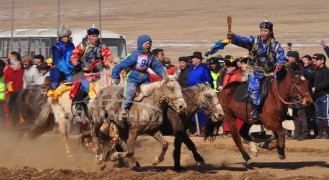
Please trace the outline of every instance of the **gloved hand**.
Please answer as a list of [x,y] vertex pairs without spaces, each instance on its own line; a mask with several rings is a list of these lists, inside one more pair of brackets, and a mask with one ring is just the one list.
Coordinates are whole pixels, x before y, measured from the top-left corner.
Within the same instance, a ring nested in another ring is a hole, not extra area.
[[226,45],[230,43],[230,41],[226,39],[222,40],[220,40],[217,42],[216,43],[214,46],[205,53],[205,56],[208,57],[208,55],[211,55],[215,53],[220,50],[223,50]]
[[119,85],[120,83],[120,79],[114,79],[114,83],[115,85]]

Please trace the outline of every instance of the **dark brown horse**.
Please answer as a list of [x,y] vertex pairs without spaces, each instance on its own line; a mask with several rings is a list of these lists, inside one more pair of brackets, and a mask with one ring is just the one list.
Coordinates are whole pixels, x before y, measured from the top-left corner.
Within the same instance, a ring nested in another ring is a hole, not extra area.
[[[22,132],[23,133],[31,128],[31,127],[34,123],[38,117],[41,110],[42,110],[44,103],[45,105],[47,101],[46,90],[43,86],[39,85],[31,85],[22,90],[14,92],[11,96],[11,97],[9,101],[9,112],[13,126],[18,132]],[[49,116],[50,119],[54,119],[54,116],[51,112]],[[45,127],[45,131],[47,131],[53,127],[51,126],[47,127]]]
[[[288,104],[293,99],[297,99],[304,105],[311,103],[314,103],[308,89],[308,82],[302,74],[296,71],[290,66],[284,66],[277,74],[278,77],[271,80],[267,97],[263,104],[260,116],[262,123],[266,129],[272,130],[275,136],[276,141],[271,142],[269,145],[277,147],[278,155],[280,159],[285,159],[285,131],[282,126],[282,122],[285,118],[288,108]],[[234,94],[240,83],[234,83],[236,84],[225,89],[220,93],[219,100],[223,108],[225,114],[224,119],[228,124],[232,134],[233,139],[247,164],[253,163],[252,162],[251,158],[243,147],[241,138],[237,128],[237,118],[244,120],[244,123],[253,124],[250,120],[251,106],[250,104],[246,105],[246,103],[235,100]]]

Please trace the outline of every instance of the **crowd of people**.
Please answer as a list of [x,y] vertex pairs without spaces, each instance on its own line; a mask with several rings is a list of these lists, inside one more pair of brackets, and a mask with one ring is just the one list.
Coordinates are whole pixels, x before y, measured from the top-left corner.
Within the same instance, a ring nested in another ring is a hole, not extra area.
[[[209,83],[213,88],[215,93],[219,94],[228,84],[235,81],[248,82],[248,91],[252,104],[251,120],[255,121],[259,120],[260,107],[262,103],[260,99],[260,85],[265,76],[281,69],[281,65],[295,63],[299,65],[299,70],[309,82],[309,90],[313,97],[316,106],[304,107],[299,104],[291,106],[293,120],[296,128],[294,133],[287,131],[287,138],[302,140],[311,138],[322,139],[329,139],[328,116],[329,76],[329,70],[325,64],[326,60],[325,54],[317,53],[310,55],[305,55],[301,57],[297,51],[292,51],[290,45],[287,54],[273,36],[273,24],[266,21],[260,24],[260,35],[256,36],[245,37],[229,32],[227,37],[231,43],[249,50],[249,54],[236,57],[229,55],[214,55],[216,51],[225,47],[224,41],[220,41],[216,44],[213,52],[207,52],[205,56],[212,55],[212,57],[205,59],[202,52],[196,51],[191,55],[179,57],[177,67],[172,64],[172,60],[166,55],[164,49],[157,48],[152,50],[152,38],[147,35],[140,36],[137,41],[137,48],[123,60],[114,66],[112,73],[116,84],[120,84],[120,73],[124,70],[131,69],[126,75],[124,101],[119,118],[125,120],[131,104],[136,93],[136,87],[141,84],[159,80],[165,74],[176,75],[182,88],[194,86],[198,83]],[[74,115],[78,117],[87,108],[83,100],[88,97],[89,85],[92,79],[87,73],[100,71],[96,63],[101,63],[106,67],[114,63],[110,49],[99,40],[99,29],[93,27],[87,30],[86,40],[82,41],[76,48],[70,41],[71,30],[64,27],[58,31],[58,41],[52,49],[52,58],[45,60],[44,56],[40,54],[32,57],[28,55],[23,57],[17,52],[11,52],[9,57],[0,60],[0,119],[4,119],[0,126],[10,127],[10,122],[8,110],[8,102],[12,93],[23,89],[31,85],[37,84],[49,87],[50,91],[54,91],[64,80],[73,82],[77,92],[71,100],[76,101]],[[198,122],[203,133],[207,122],[207,115],[200,109],[193,120]],[[223,130],[225,137],[229,135],[230,130],[225,122],[224,116]],[[329,48],[324,41],[320,41],[327,55],[329,57]],[[196,135],[197,129],[193,125],[189,130],[191,135]],[[239,129],[244,121],[237,119]]]

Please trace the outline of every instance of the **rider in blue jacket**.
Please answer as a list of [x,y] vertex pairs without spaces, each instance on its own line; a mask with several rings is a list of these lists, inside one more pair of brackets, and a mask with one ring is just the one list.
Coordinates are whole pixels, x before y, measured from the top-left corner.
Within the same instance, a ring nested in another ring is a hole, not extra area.
[[166,73],[162,65],[151,52],[152,40],[149,35],[140,35],[137,40],[137,49],[133,51],[122,61],[114,67],[112,71],[112,75],[116,84],[120,84],[120,72],[125,69],[132,69],[127,75],[126,83],[125,88],[124,100],[119,118],[119,120],[127,120],[127,111],[130,107],[136,94],[136,87],[140,85],[145,83],[149,83],[150,75],[145,71],[150,67],[157,75],[161,76]]
[[52,56],[53,60],[52,64],[56,66],[55,67],[51,69],[50,73],[51,89],[56,89],[62,81],[67,79],[67,78],[71,77],[72,73],[72,71],[68,68],[68,64],[64,61],[67,59],[66,56],[67,54],[72,52],[75,48],[73,43],[70,42],[70,40],[71,30],[65,27],[62,27],[64,28],[58,30],[57,34],[59,39],[57,43],[52,47]]

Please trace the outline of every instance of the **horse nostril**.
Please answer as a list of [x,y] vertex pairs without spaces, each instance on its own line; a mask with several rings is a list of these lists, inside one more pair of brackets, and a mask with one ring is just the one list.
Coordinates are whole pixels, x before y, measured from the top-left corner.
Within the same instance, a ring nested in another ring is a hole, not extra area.
[[184,109],[183,105],[180,105],[179,108],[180,110]]

